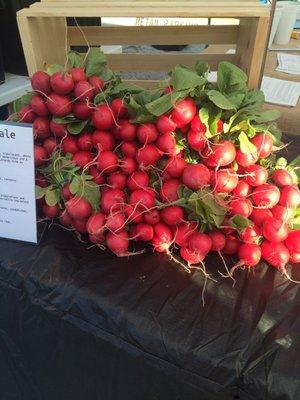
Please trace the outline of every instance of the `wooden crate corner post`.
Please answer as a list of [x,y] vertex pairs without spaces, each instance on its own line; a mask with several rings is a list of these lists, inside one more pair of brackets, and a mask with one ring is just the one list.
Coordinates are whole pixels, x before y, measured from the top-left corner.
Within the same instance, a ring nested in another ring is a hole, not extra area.
[[244,70],[248,77],[248,88],[256,88],[260,86],[264,65],[265,53],[267,49],[268,31],[270,18],[267,16],[262,16],[260,17],[240,18],[239,33],[239,38],[237,44],[237,62],[239,67]]
[[29,75],[31,75],[39,69],[43,69],[45,64],[51,64],[53,63],[64,64],[66,60],[66,54],[69,48],[67,41],[66,28],[66,18],[57,16],[53,17],[47,16],[31,16],[30,9],[24,9],[17,12],[17,21],[26,62]]

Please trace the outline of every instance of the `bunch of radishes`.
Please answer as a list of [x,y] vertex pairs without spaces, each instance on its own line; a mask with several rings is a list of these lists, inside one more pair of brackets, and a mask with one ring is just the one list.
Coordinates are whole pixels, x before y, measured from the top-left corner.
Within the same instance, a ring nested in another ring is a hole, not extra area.
[[[40,202],[44,217],[59,219],[60,223],[88,236],[93,244],[107,247],[118,256],[130,255],[129,244],[135,241],[150,242],[155,251],[166,253],[188,269],[199,266],[202,270],[205,258],[209,252],[217,252],[225,263],[223,255],[237,255],[239,260],[235,267],[241,266],[254,267],[263,259],[286,274],[286,263],[300,263],[300,230],[293,229],[293,219],[298,215],[300,200],[297,176],[292,168],[282,167],[274,161],[270,166],[266,161],[276,149],[272,135],[267,131],[257,131],[248,138],[243,130],[238,137],[236,132],[225,131],[226,112],[220,112],[214,136],[209,132],[208,125],[201,120],[202,102],[188,95],[179,97],[168,111],[148,122],[136,123],[130,107],[131,96],[104,98],[100,104],[95,104],[96,95],[104,93],[109,84],[97,75],[87,76],[84,67],[76,67],[63,71],[57,71],[51,75],[43,71],[36,72],[31,79],[33,91],[28,102],[19,111],[19,121],[33,123],[35,142],[34,154],[37,171],[37,186],[44,189]],[[94,202],[86,194],[89,187],[99,192]],[[49,186],[56,197],[49,203],[45,194]],[[173,87],[168,87],[161,95],[172,95]],[[74,135],[74,124],[80,129]],[[79,191],[78,181],[82,183]]]

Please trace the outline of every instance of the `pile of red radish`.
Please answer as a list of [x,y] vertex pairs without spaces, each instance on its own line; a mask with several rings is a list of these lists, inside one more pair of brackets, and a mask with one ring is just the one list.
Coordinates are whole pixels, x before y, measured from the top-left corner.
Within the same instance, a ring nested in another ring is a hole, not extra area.
[[[218,119],[216,135],[207,135],[207,126],[200,118],[202,104],[188,95],[174,102],[173,108],[150,122],[135,123],[127,105],[128,99],[117,97],[96,105],[93,98],[106,89],[106,83],[97,75],[86,76],[85,68],[77,67],[64,72],[58,71],[50,75],[43,71],[36,72],[31,79],[33,91],[30,101],[19,110],[18,116],[20,121],[33,124],[35,143],[36,185],[43,188],[54,185],[60,194],[55,204],[49,205],[45,196],[39,200],[42,216],[50,219],[57,218],[61,224],[87,236],[93,244],[106,247],[118,256],[130,255],[129,246],[134,241],[149,242],[155,251],[166,253],[188,269],[195,267],[204,268],[204,261],[209,252],[217,252],[225,263],[223,255],[237,255],[238,261],[234,268],[241,266],[254,267],[262,260],[286,274],[286,263],[300,263],[300,231],[293,228],[293,221],[300,203],[300,193],[296,174],[287,167],[270,166],[263,162],[276,150],[272,135],[267,131],[258,131],[248,140],[252,144],[250,152],[242,149],[237,140],[224,132],[225,118]],[[92,204],[86,196],[77,194],[70,190],[71,178],[65,181],[57,178],[57,171],[52,176],[48,167],[54,164],[57,155],[67,157],[69,163],[76,166],[75,175],[85,174],[98,188],[100,197],[99,204]],[[223,219],[215,224],[205,214],[206,193],[222,211],[216,214]],[[88,121],[82,131],[76,135],[69,132],[68,125],[61,122],[59,118],[69,118],[77,121]],[[201,212],[191,206],[193,199],[197,202],[197,192],[201,198]],[[194,155],[192,161],[179,143],[178,137]]]

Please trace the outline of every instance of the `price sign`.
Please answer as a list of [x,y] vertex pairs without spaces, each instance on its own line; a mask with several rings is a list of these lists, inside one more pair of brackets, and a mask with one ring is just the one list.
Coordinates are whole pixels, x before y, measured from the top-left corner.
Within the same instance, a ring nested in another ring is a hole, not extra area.
[[0,122],[0,237],[28,242],[37,243],[37,232],[36,213],[35,190],[34,157],[34,146],[32,126],[27,124]]

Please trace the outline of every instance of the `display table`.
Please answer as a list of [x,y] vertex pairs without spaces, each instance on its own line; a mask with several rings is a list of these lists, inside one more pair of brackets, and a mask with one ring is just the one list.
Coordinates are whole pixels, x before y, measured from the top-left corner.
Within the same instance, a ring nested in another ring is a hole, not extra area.
[[[39,246],[0,239],[0,400],[218,400],[236,399],[247,400],[296,400],[300,398],[300,293],[299,286],[289,282],[274,269],[262,262],[253,272],[238,271],[236,287],[232,287],[232,280],[218,278],[218,283],[208,282],[205,294],[205,308],[202,304],[201,296],[204,280],[200,273],[189,275],[179,269],[165,256],[149,252],[130,258],[118,258],[97,248],[88,249],[88,245],[78,241],[71,232],[53,226],[46,231]],[[217,271],[222,265],[219,259],[213,257],[207,261],[208,270],[218,276]],[[294,267],[294,279],[300,280],[300,267]],[[294,154],[300,152],[294,143]]]

